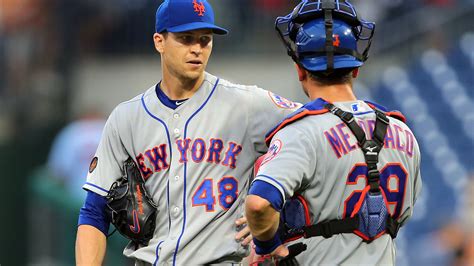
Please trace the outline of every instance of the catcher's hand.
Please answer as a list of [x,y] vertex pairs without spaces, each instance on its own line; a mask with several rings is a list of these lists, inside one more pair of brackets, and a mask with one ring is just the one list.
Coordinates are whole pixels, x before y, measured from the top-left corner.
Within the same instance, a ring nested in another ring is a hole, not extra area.
[[301,253],[306,250],[307,246],[302,243],[297,243],[287,247],[282,245],[277,248],[270,254],[261,256],[257,255],[252,256],[250,263],[251,266],[298,266],[299,264],[295,257]]
[[124,164],[126,175],[118,181],[113,183],[107,196],[107,202],[108,210],[112,223],[121,234],[136,243],[143,245],[147,245],[149,240],[153,237],[155,226],[155,221],[157,213],[157,206],[155,205],[145,189],[145,182],[134,162],[130,157]]

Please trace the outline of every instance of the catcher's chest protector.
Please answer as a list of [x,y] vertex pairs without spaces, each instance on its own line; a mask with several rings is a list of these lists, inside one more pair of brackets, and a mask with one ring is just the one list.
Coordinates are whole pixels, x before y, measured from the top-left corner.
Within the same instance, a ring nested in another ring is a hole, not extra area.
[[[380,173],[377,168],[378,158],[380,152],[384,144],[385,136],[389,121],[384,113],[375,108],[376,118],[375,126],[372,139],[368,140],[364,132],[359,126],[355,120],[352,113],[345,112],[332,104],[326,102],[323,110],[313,111],[307,112],[307,114],[320,114],[330,112],[339,117],[354,134],[364,154],[368,169],[368,184],[363,191],[350,217],[343,219],[330,221],[311,225],[307,205],[304,198],[298,195],[292,198],[285,203],[281,214],[280,233],[283,241],[288,242],[303,237],[307,238],[317,236],[322,236],[326,238],[331,238],[334,234],[347,233],[354,233],[368,243],[386,233],[390,234],[392,238],[396,237],[400,224],[393,219],[389,212],[389,207],[385,193],[379,186]],[[280,129],[285,126],[285,121],[274,130],[276,131],[269,133],[269,139]],[[296,121],[290,118],[288,121]],[[299,119],[305,115],[297,117]]]

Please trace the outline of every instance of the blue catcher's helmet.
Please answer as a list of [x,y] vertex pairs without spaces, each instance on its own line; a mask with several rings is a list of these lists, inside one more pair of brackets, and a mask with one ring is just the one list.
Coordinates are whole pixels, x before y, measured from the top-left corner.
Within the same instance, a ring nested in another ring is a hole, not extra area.
[[[340,0],[304,0],[296,6],[293,12],[284,17],[278,17],[275,24],[277,31],[288,50],[288,54],[292,57],[294,61],[310,71],[325,71],[330,72],[334,69],[360,67],[367,60],[371,42],[376,24],[359,19],[354,8],[349,2]],[[365,49],[361,52],[358,51],[365,41]]]

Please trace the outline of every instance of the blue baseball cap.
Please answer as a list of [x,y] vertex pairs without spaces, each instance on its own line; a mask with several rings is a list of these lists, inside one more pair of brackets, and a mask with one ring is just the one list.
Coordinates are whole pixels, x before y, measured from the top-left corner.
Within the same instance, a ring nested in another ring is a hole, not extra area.
[[202,29],[211,29],[215,34],[224,35],[228,33],[226,29],[216,26],[214,22],[214,13],[210,4],[205,0],[165,0],[158,8],[156,14],[156,20],[155,29],[158,34],[165,31],[170,32],[181,32]]

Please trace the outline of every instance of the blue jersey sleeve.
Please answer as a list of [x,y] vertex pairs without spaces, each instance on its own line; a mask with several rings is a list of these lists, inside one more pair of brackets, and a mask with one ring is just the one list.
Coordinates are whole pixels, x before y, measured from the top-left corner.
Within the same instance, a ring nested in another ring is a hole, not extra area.
[[255,180],[252,184],[249,191],[248,195],[255,195],[265,199],[270,202],[271,206],[277,211],[281,211],[283,204],[283,200],[282,196],[280,192],[277,188],[270,184],[264,181],[259,180]]
[[83,207],[81,208],[79,216],[78,225],[91,225],[99,230],[107,236],[110,224],[110,219],[106,213],[106,202],[107,204],[106,198],[95,193],[90,191],[88,191],[86,199]]

